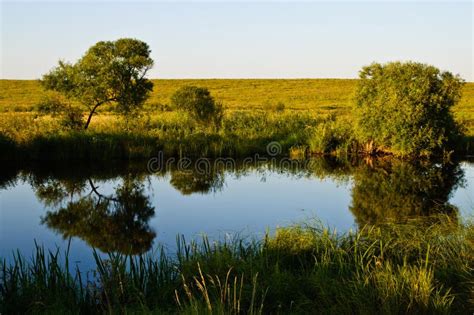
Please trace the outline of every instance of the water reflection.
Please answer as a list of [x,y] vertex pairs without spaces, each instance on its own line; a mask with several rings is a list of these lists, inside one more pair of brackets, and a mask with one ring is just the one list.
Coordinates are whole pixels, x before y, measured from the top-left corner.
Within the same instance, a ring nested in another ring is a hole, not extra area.
[[425,162],[410,162],[391,159],[379,159],[365,163],[354,170],[353,175],[352,203],[350,209],[354,215],[359,226],[387,222],[403,222],[411,218],[423,216],[424,217],[440,214],[450,215],[456,222],[459,210],[448,202],[452,192],[463,183],[463,172],[458,163],[442,163],[432,164]]
[[119,252],[129,254],[138,254],[148,251],[151,247],[156,234],[149,225],[150,218],[154,216],[155,210],[150,201],[150,196],[146,195],[142,176],[129,174],[121,178],[121,183],[114,188],[114,192],[110,195],[102,193],[100,186],[96,185],[91,178],[84,179],[78,178],[71,180],[46,177],[30,176],[31,184],[34,188],[38,197],[48,210],[42,219],[42,223],[66,238],[73,237],[78,237],[84,240],[91,246],[99,249],[104,252]]
[[177,170],[171,171],[171,177],[170,182],[173,187],[179,191],[184,195],[189,195],[194,193],[198,193],[205,194],[211,192],[216,192],[222,189],[224,185],[225,171],[224,169],[216,169],[212,168],[207,172],[199,172],[193,169],[185,170]]
[[[381,159],[364,161],[317,158],[295,164],[263,163],[251,166],[237,163],[230,169],[223,165],[209,169],[207,173],[197,172],[194,168],[164,171],[154,174],[147,173],[146,163],[130,164],[86,165],[70,168],[57,165],[22,167],[7,167],[0,177],[0,189],[8,189],[22,180],[32,186],[37,198],[47,210],[42,216],[42,223],[65,238],[78,237],[101,251],[134,254],[146,252],[151,248],[157,233],[150,225],[150,220],[156,215],[151,200],[152,187],[145,187],[152,177],[158,177],[169,182],[182,195],[214,193],[225,190],[225,179],[230,176],[235,178],[244,177],[251,172],[258,175],[263,182],[267,175],[277,173],[287,177],[329,179],[330,181],[352,183],[352,199],[349,208],[359,227],[388,221],[402,222],[410,218],[444,213],[457,220],[459,210],[448,202],[452,192],[463,183],[463,171],[458,162],[433,163],[423,162],[412,162],[390,159]],[[292,187],[288,186],[285,193],[291,194]],[[339,198],[334,195],[329,195],[324,198]],[[160,200],[156,200],[156,206],[160,208]]]

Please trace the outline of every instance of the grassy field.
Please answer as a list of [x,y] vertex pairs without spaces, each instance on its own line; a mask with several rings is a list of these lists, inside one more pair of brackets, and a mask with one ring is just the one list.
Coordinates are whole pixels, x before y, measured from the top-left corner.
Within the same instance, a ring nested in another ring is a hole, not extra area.
[[[168,104],[171,96],[176,90],[185,85],[194,85],[208,88],[215,97],[224,103],[227,108],[234,109],[270,109],[279,102],[284,103],[288,109],[313,109],[331,110],[334,108],[346,108],[350,107],[351,96],[357,81],[342,79],[303,79],[299,80],[269,79],[189,79],[184,80],[152,80],[154,84],[154,89],[145,107],[151,109],[157,106]],[[0,80],[0,111],[32,111],[45,94],[38,81],[30,80]]]
[[440,218],[439,224],[423,226],[422,221],[399,225],[390,224],[384,226],[363,228],[355,233],[339,235],[318,224],[308,224],[280,229],[260,242],[239,240],[211,243],[205,239],[199,243],[188,243],[179,238],[177,254],[171,256],[162,251],[140,256],[126,256],[112,253],[106,259],[93,252],[97,262],[95,272],[87,273],[74,272],[73,262],[65,261],[60,251],[48,253],[39,247],[30,261],[18,254],[12,263],[0,262],[0,310],[1,314],[28,313],[88,313],[226,314],[305,314],[314,313],[337,314],[471,314],[474,310],[473,272],[474,268],[474,226],[467,224],[456,225],[447,218]]
[[[226,108],[238,110],[251,110],[260,109],[271,110],[275,108],[278,103],[283,103],[286,109],[297,110],[310,110],[319,112],[341,114],[349,114],[351,109],[351,103],[357,80],[349,79],[183,79],[177,80],[162,79],[153,81],[154,89],[144,108],[151,110],[159,109],[169,104],[171,95],[178,89],[185,85],[194,85],[208,88],[217,99],[223,102]],[[30,80],[0,80],[0,112],[17,111],[34,111],[36,105],[40,103],[45,94],[38,81]],[[474,83],[467,83],[464,88],[463,97],[455,109],[456,116],[464,119],[474,126]]]
[[[343,152],[350,146],[352,133],[348,126],[352,125],[352,102],[357,80],[339,79],[297,79],[293,80],[275,79],[199,79],[193,80],[155,80],[153,93],[146,103],[143,117],[125,120],[106,107],[100,109],[98,115],[94,116],[88,133],[72,133],[61,127],[59,118],[37,112],[38,106],[46,96],[38,81],[0,80],[0,143],[5,148],[9,148],[5,143],[19,147],[17,157],[26,154],[37,157],[59,148],[66,152],[68,147],[72,148],[69,153],[60,152],[62,158],[94,156],[100,159],[115,157],[148,157],[159,149],[168,149],[168,154],[212,155],[242,155],[261,152],[270,141],[279,141],[286,153],[290,147],[306,147],[315,152],[325,153],[337,148]],[[173,110],[169,105],[171,95],[182,85],[195,85],[208,88],[216,99],[223,103],[226,111],[222,130],[218,133],[209,132]],[[467,137],[465,143],[461,144],[462,151],[472,152],[474,133],[474,83],[467,83],[464,88],[462,100],[454,109],[455,118],[465,123]],[[76,152],[80,145],[88,148],[86,152]],[[110,152],[107,156],[98,157],[101,152]]]
[[[177,80],[162,79],[153,81],[154,90],[144,107],[150,111],[159,111],[163,108],[169,106],[170,97],[176,90],[185,85],[194,85],[208,88],[217,99],[223,102],[226,108],[232,110],[274,110],[279,103],[284,104],[286,109],[293,110],[309,110],[324,114],[350,115],[352,100],[357,80],[347,79],[185,79]],[[0,112],[25,112],[34,111],[46,94],[37,81],[33,80],[0,80]],[[462,100],[454,109],[456,118],[466,122],[469,130],[469,134],[474,135],[474,83],[467,83],[464,88]]]

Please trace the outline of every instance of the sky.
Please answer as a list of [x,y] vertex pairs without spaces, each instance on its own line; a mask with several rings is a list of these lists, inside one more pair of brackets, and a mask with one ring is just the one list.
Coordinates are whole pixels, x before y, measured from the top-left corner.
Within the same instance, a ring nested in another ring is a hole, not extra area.
[[356,78],[360,68],[373,62],[404,61],[409,60],[431,64],[460,75],[467,81],[474,81],[473,56],[473,5],[472,1],[456,2],[373,2],[267,1],[258,3],[253,1],[229,2],[128,2],[124,1],[80,2],[7,2],[1,1],[1,79],[36,79],[54,67],[60,59],[73,62],[82,56],[89,47],[98,41],[130,37],[149,43],[155,64],[148,77],[155,78]]

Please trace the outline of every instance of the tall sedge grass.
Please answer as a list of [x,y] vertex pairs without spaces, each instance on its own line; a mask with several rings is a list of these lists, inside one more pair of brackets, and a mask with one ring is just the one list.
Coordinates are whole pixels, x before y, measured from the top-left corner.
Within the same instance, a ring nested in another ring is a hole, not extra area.
[[367,226],[356,232],[341,235],[318,224],[300,225],[278,229],[274,235],[268,235],[261,241],[238,239],[216,242],[205,238],[198,242],[188,242],[179,237],[176,255],[169,255],[163,250],[139,256],[126,256],[110,252],[105,258],[95,251],[96,269],[88,273],[74,269],[65,256],[59,255],[59,251],[47,252],[38,246],[32,259],[28,260],[18,253],[8,262],[4,259],[0,266],[0,312],[5,314],[26,313],[147,313],[231,314],[284,313],[379,313],[383,314],[406,313],[432,314],[457,313],[471,313],[474,309],[474,226],[470,223],[457,224],[442,216],[434,226],[417,220],[401,225]]

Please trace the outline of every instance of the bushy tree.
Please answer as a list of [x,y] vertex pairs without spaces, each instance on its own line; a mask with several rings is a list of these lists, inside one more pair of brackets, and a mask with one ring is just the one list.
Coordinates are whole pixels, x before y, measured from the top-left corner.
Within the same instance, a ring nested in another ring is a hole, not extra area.
[[375,63],[362,69],[356,95],[356,113],[358,138],[364,144],[367,151],[379,150],[389,151],[402,155],[430,155],[434,153],[452,149],[457,139],[461,133],[459,125],[454,120],[451,109],[460,99],[463,79],[448,72],[443,72],[433,66],[412,62],[393,62],[382,65]]
[[42,77],[42,84],[47,89],[59,92],[72,99],[76,100],[88,108],[89,114],[84,128],[87,129],[94,114],[99,106],[110,103],[116,104],[118,110],[125,114],[142,106],[153,87],[152,82],[145,77],[153,65],[153,61],[150,56],[150,50],[147,44],[139,40],[126,38],[113,41],[102,41],[97,43],[88,50],[83,57],[73,64],[60,61],[58,66]]
[[187,112],[198,122],[204,124],[213,124],[217,127],[219,127],[221,123],[223,115],[223,109],[222,104],[218,103],[211,95],[208,89],[194,86],[184,86],[176,91],[171,98],[172,105],[175,109]]

